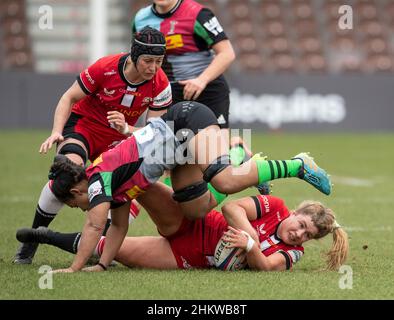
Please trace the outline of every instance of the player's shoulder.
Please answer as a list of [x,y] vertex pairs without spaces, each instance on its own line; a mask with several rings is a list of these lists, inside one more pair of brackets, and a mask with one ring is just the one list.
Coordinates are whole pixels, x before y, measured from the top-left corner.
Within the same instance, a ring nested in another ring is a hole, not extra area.
[[135,19],[133,20],[137,21],[141,19],[143,19],[153,14],[152,8],[152,4],[145,7],[139,9],[135,15]]
[[105,65],[113,64],[115,63],[117,64],[122,57],[128,54],[124,52],[120,52],[122,53],[118,53],[105,56],[98,60],[100,64]]
[[283,205],[284,207],[285,203],[284,200],[281,198],[275,196],[269,195],[258,195],[257,197],[262,204],[267,204]]
[[169,81],[167,76],[163,70],[164,69],[160,68],[159,69],[156,73],[154,78],[155,78],[156,82],[157,81],[168,83]]

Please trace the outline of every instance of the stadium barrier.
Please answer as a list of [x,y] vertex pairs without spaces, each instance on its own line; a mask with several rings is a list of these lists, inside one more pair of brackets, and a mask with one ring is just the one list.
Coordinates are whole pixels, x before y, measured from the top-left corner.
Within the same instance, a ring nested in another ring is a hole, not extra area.
[[[231,88],[231,99],[230,118],[233,127],[257,129],[261,130],[306,131],[366,131],[394,131],[394,91],[392,87],[394,76],[388,74],[364,75],[360,74],[334,75],[268,75],[246,74],[242,75],[228,74],[227,78]],[[66,74],[62,75],[40,74],[24,72],[0,72],[0,91],[1,95],[0,120],[0,128],[51,128],[56,104],[63,93],[75,80],[75,75]]]

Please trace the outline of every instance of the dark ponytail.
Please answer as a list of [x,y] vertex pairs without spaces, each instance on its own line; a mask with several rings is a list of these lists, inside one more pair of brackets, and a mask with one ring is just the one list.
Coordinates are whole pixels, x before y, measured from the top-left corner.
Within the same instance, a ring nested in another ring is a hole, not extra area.
[[51,188],[54,194],[60,201],[64,202],[73,198],[73,196],[70,192],[71,189],[80,182],[85,179],[87,179],[84,167],[77,164],[68,159],[65,155],[56,155],[48,176],[49,179],[53,181]]

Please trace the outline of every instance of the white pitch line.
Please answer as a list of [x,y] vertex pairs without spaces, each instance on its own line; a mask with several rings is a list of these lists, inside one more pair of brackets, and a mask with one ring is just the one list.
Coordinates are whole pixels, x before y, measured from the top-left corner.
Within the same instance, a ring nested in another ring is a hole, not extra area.
[[344,229],[348,232],[392,232],[392,226],[379,226],[370,228],[357,226],[343,226]]
[[349,186],[362,187],[371,187],[375,185],[377,183],[376,182],[370,179],[364,179],[353,177],[333,176],[331,176],[331,178],[334,184],[340,184]]

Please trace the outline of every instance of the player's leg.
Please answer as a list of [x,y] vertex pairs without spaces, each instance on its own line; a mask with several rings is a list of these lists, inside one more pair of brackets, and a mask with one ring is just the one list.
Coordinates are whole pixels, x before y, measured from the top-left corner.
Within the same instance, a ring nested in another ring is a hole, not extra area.
[[[51,223],[63,206],[64,204],[56,198],[51,189],[51,181],[48,181],[41,191],[32,226],[32,228],[37,228],[41,226],[46,227]],[[66,155],[71,160],[79,165],[83,165],[86,163],[88,156],[88,150],[84,143],[80,140],[73,138],[68,138],[60,144],[57,149],[57,153]],[[39,245],[35,243],[22,243],[18,249],[14,259],[14,263],[19,264],[30,264]]]
[[211,183],[215,189],[222,193],[229,194],[235,193],[243,190],[251,186],[255,186],[265,182],[283,178],[294,177],[301,178],[325,194],[330,194],[331,190],[331,182],[326,172],[318,166],[308,154],[302,153],[289,160],[267,160],[259,154],[255,155],[252,159],[237,167],[231,165],[229,159],[228,152],[221,136],[220,130],[215,126],[210,126],[198,133],[189,143],[189,148],[194,159],[198,160],[197,164],[204,174],[204,180]]
[[139,196],[137,199],[141,206],[146,210],[150,217],[157,227],[158,230],[162,235],[167,236],[176,232],[179,228],[184,217],[179,204],[172,198],[173,190],[167,186],[160,182],[156,182],[149,187],[146,192]]
[[115,260],[126,266],[133,267],[138,267],[160,269],[178,269],[177,263],[168,240],[163,237],[152,237],[126,237],[122,245],[115,258]]
[[208,212],[222,202],[226,196],[218,192],[212,187],[210,187],[204,180],[200,169],[195,165],[184,165],[176,167],[171,173],[171,178],[173,182],[173,186],[174,192],[172,196],[174,200],[178,203],[184,216],[190,219],[202,218]]

